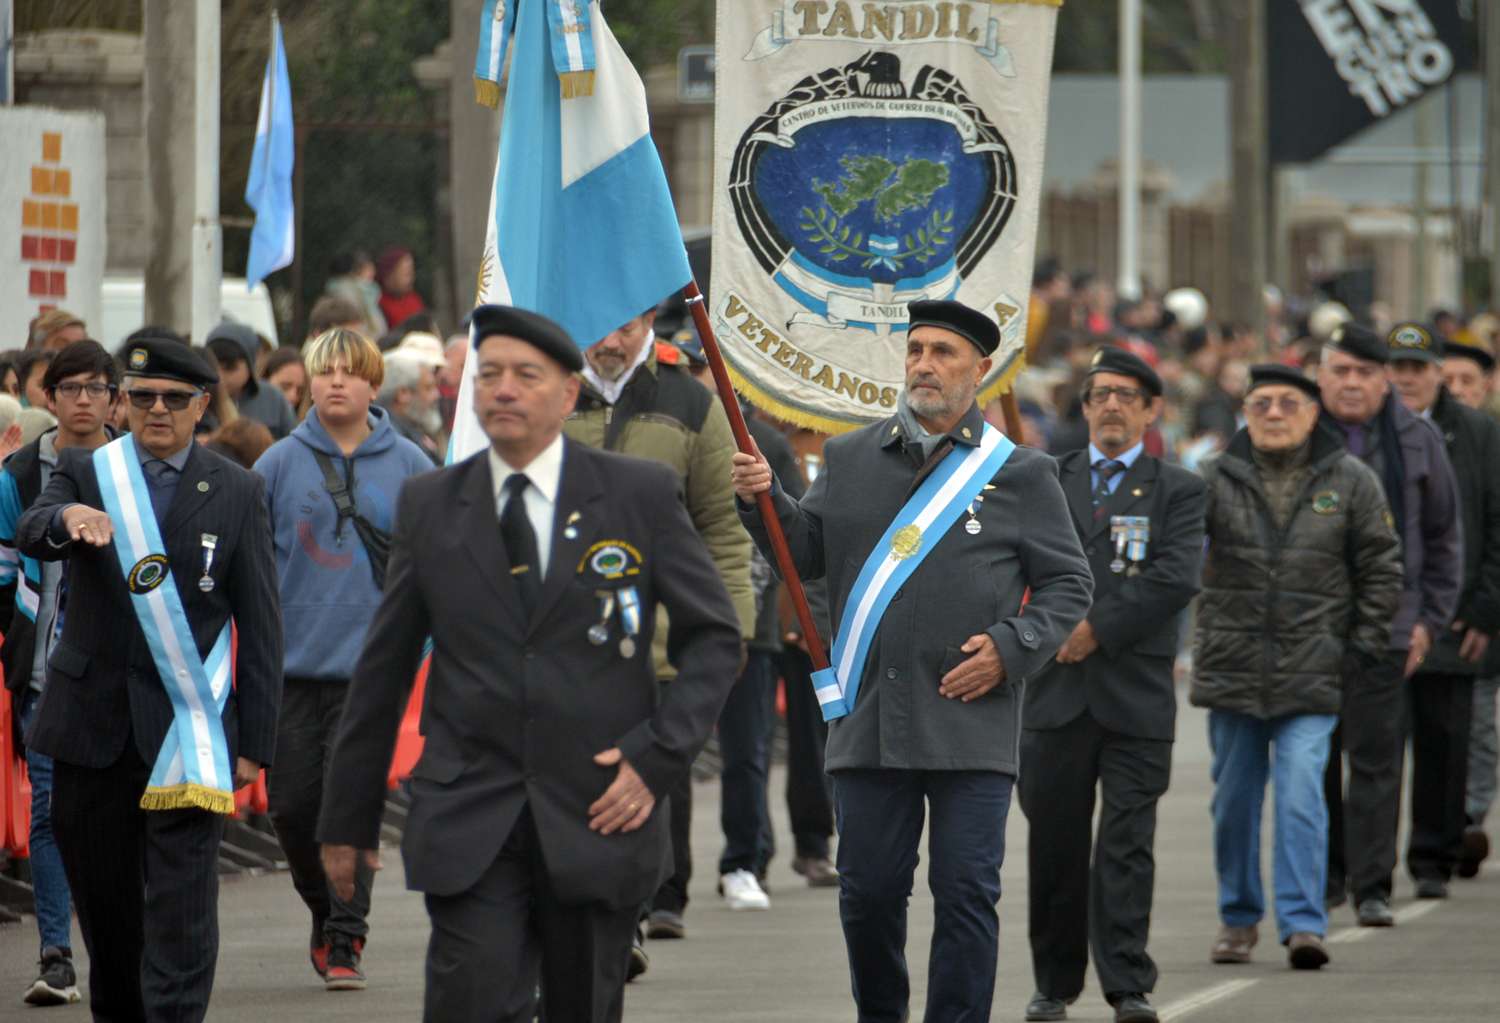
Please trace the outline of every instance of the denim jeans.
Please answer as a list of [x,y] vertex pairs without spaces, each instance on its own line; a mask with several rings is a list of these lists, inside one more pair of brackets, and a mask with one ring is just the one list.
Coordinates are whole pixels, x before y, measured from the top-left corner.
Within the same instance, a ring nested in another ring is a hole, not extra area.
[[[42,948],[55,947],[71,950],[71,896],[62,861],[54,837],[51,819],[51,804],[53,763],[51,758],[27,748],[26,753],[27,767],[32,789],[32,799],[29,841],[34,899]],[[28,687],[20,693],[20,721],[23,733],[30,725],[40,698],[38,690]]]
[[1268,774],[1274,787],[1274,892],[1278,937],[1284,944],[1293,933],[1326,934],[1327,916],[1324,902],[1327,866],[1328,814],[1322,785],[1329,754],[1329,740],[1337,719],[1334,715],[1293,715],[1267,720],[1214,709],[1207,718],[1212,757],[1214,846],[1219,888],[1219,916],[1226,926],[1245,927],[1256,925],[1266,912],[1262,885],[1260,829]]
[[924,1023],[986,1023],[990,1018],[999,946],[997,905],[1000,897],[1006,822],[1015,778],[1009,775],[985,771],[861,769],[835,772],[834,788],[839,837],[837,866],[840,876],[840,911],[859,1023],[902,1023],[907,1019],[910,988],[906,957],[907,915],[926,811],[930,809],[928,828],[928,884],[935,901]]
[[1500,677],[1490,676],[1476,679],[1474,684],[1471,728],[1469,745],[1465,812],[1470,826],[1481,826],[1495,798],[1497,779],[1497,749],[1496,696],[1500,681]]

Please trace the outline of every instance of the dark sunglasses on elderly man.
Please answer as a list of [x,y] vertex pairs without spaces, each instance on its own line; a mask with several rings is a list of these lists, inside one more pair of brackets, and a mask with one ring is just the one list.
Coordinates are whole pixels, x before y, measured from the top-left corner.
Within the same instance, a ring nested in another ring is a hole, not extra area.
[[127,396],[133,406],[140,410],[149,411],[155,408],[158,398],[169,411],[181,411],[186,409],[192,401],[201,392],[195,391],[161,391],[150,389],[129,389]]

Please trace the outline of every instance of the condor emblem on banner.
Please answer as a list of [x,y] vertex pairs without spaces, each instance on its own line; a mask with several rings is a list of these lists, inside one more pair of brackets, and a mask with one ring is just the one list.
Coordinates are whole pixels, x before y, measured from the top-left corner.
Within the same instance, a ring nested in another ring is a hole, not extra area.
[[730,193],[741,229],[762,270],[803,309],[790,322],[871,329],[884,323],[904,330],[907,302],[950,297],[1003,232],[1017,200],[1015,162],[1004,138],[952,74],[924,65],[907,86],[896,54],[873,52],[848,65],[806,79],[747,129],[736,153]]
[[782,419],[833,433],[887,416],[895,409],[903,386],[908,304],[922,299],[955,299],[994,318],[1002,338],[981,388],[981,402],[1000,394],[1023,364],[1025,313],[1035,246],[1057,0],[887,0],[880,4],[794,0],[740,0],[718,5],[714,223],[710,315],[735,386],[754,403]]

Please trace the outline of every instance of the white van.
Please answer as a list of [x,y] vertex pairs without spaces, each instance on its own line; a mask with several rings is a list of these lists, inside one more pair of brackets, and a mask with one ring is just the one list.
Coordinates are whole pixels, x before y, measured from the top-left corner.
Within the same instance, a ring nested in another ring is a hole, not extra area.
[[[128,335],[144,325],[144,280],[139,277],[105,276],[102,287],[101,322],[94,337],[112,353]],[[270,294],[262,281],[252,290],[247,289],[245,278],[225,278],[221,282],[222,317],[250,326],[275,345],[279,342]],[[202,344],[202,338],[193,338],[195,343]]]

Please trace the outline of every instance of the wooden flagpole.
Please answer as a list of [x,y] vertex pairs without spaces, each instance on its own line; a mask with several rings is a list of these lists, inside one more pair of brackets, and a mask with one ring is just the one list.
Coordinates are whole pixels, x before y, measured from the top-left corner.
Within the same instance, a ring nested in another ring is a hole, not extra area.
[[[822,670],[830,666],[821,636],[812,618],[802,583],[795,567],[788,544],[773,506],[770,491],[757,494],[758,508],[772,546],[778,568],[791,596],[814,670]],[[708,316],[704,299],[696,281],[692,281],[682,291],[710,366],[739,451],[751,455],[755,450],[742,412]]]

